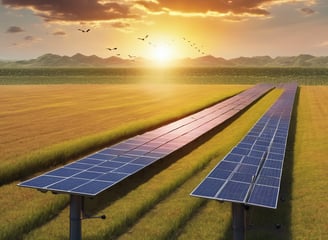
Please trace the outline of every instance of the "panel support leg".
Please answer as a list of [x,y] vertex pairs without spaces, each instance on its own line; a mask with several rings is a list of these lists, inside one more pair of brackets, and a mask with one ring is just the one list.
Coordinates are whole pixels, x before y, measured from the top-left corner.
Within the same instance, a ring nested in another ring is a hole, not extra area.
[[232,203],[232,209],[233,227],[233,240],[244,240],[245,238],[245,210],[243,205],[238,203]]
[[70,240],[80,240],[82,239],[81,222],[82,202],[82,196],[72,195],[70,195]]

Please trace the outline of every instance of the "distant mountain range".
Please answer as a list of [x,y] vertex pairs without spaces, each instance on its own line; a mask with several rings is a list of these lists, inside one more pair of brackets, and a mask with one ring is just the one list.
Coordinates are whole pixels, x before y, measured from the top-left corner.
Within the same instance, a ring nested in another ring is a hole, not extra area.
[[[328,68],[328,56],[317,57],[310,55],[303,54],[298,56],[282,57],[277,57],[273,58],[269,56],[242,57],[230,59],[226,59],[209,55],[196,58],[187,58],[172,61],[172,66],[191,67],[313,67]],[[34,59],[28,60],[12,61],[0,60],[0,68],[43,67],[100,67],[104,68],[109,67],[148,67],[154,65],[153,61],[144,58],[126,59],[114,56],[106,58],[101,58],[95,55],[87,56],[79,53],[70,57],[68,56],[63,56],[52,54],[46,54]]]

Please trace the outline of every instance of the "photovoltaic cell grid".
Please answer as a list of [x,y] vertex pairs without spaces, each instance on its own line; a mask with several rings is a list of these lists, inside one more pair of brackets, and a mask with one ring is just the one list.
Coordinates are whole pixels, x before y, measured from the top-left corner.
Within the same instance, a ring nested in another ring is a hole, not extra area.
[[278,100],[273,105],[252,128],[239,144],[237,144],[209,174],[193,191],[190,195],[200,197],[246,204],[271,208],[277,208],[277,203],[284,159],[290,122],[297,85],[293,83],[283,85],[284,91]]
[[274,87],[268,84],[259,84],[227,100],[182,119],[159,128],[131,138],[109,147],[64,166],[23,182],[17,185],[24,187],[36,188],[42,191],[49,191],[87,196],[94,196],[116,184],[124,179],[181,148],[222,123],[236,114],[268,91]]

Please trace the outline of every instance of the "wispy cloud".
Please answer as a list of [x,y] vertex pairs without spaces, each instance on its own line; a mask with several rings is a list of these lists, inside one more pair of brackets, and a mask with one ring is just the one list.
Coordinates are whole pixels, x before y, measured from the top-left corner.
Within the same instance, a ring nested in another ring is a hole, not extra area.
[[308,7],[304,7],[306,8],[302,8],[301,7],[300,12],[307,16],[312,15],[316,13],[316,11]]
[[12,47],[18,47],[18,48],[30,46],[40,41],[42,41],[42,39],[41,38],[30,35],[28,35],[24,37],[21,41],[17,42],[11,44]]
[[113,27],[118,28],[125,28],[130,27],[130,24],[129,23],[121,22],[114,22],[110,25]]
[[326,41],[324,41],[318,44],[319,47],[328,47],[328,40]]
[[25,42],[33,43],[34,42],[41,41],[41,38],[36,37],[29,35],[27,36],[25,36],[24,39]]
[[66,34],[66,32],[62,31],[56,31],[52,33],[53,35],[58,36],[65,36]]
[[6,32],[9,33],[17,33],[24,32],[24,31],[21,27],[17,26],[10,26],[7,30]]

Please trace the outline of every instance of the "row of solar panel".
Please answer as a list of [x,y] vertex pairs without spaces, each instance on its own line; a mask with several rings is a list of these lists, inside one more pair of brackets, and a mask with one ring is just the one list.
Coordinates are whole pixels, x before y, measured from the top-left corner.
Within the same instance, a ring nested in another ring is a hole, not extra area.
[[190,195],[194,196],[241,203],[272,208],[276,208],[286,147],[290,121],[294,99],[297,87],[296,83],[284,85],[285,90],[279,99],[275,103],[253,127],[243,139],[224,158],[209,174],[193,191]]
[[176,151],[222,123],[236,114],[251,103],[270,90],[274,86],[266,84],[260,84],[237,95],[227,100],[182,119],[159,128],[134,137],[126,140],[57,169],[46,173],[42,175],[20,183],[19,186],[35,188],[40,190],[92,196],[96,195],[133,174]]

